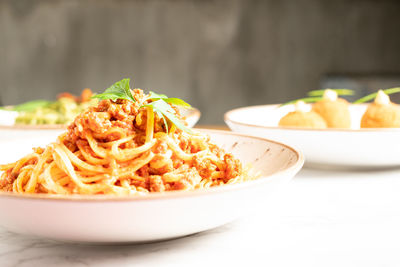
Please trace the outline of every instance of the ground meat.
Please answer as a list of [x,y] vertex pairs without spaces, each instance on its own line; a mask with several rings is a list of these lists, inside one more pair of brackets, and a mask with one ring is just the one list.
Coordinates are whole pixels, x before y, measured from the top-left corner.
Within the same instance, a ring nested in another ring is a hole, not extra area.
[[[73,142],[69,139],[68,139],[64,141],[64,145],[71,151],[75,152],[77,150],[77,146],[75,142]],[[81,140],[80,138],[79,140],[77,136],[75,136],[75,138],[76,142],[80,140]]]
[[179,145],[182,150],[186,152],[190,150],[190,144],[188,139],[180,137],[179,140],[180,141]]
[[199,175],[204,178],[209,178],[214,171],[216,171],[217,167],[216,165],[211,162],[211,160],[207,159],[201,159],[196,156],[194,158],[193,156],[192,164],[198,171]]
[[172,162],[173,160],[173,165],[174,169],[178,169],[179,168],[185,163],[182,159],[178,158],[174,155],[171,158]]
[[185,174],[183,178],[176,182],[174,184],[172,188],[174,189],[172,190],[177,190],[194,189],[195,185],[199,184],[202,179],[201,177],[195,168],[190,168]]
[[13,183],[17,176],[11,173],[12,169],[8,169],[5,174],[2,178],[6,177],[4,178],[6,179],[0,179],[0,189],[4,191],[8,191],[11,192],[13,187]]
[[187,153],[196,153],[200,150],[199,149],[196,145],[194,145],[192,141],[189,137],[182,135],[178,135],[179,145],[182,150]]
[[137,171],[137,174],[142,177],[148,177],[149,175],[149,166],[146,164]]
[[157,140],[157,143],[153,146],[152,151],[157,154],[165,154],[167,152],[168,146],[166,142],[162,140],[158,139],[160,140]]
[[224,158],[225,164],[226,162],[225,177],[224,182],[226,182],[230,179],[237,177],[242,172],[242,168],[241,164],[239,160],[234,158],[232,154],[225,154]]
[[94,132],[95,133],[105,133],[108,129],[112,127],[112,125],[110,121],[108,113],[102,112],[90,112],[88,113],[84,113],[82,117],[83,121],[81,125],[82,125],[84,129],[88,129]]
[[[150,163],[150,168],[149,172],[152,174],[154,174],[161,175],[174,170],[172,161],[169,159],[163,158],[165,157],[157,153]],[[166,164],[162,166],[161,166],[160,162],[161,163]]]
[[118,105],[114,105],[110,105],[110,106],[108,110],[109,115],[110,113],[111,118],[119,121],[123,121],[127,118],[128,114]]
[[79,146],[88,147],[89,145],[88,141],[85,139],[79,139],[76,141],[76,145]]
[[109,142],[117,140],[121,138],[121,134],[118,132],[112,132],[108,134],[100,141],[107,142]]
[[112,103],[108,100],[103,100],[101,101],[100,101],[96,109],[96,111],[100,112],[104,112],[108,110],[108,109],[111,104]]
[[165,191],[165,187],[163,182],[161,176],[155,175],[153,175],[149,177],[149,191],[152,192],[161,192]]

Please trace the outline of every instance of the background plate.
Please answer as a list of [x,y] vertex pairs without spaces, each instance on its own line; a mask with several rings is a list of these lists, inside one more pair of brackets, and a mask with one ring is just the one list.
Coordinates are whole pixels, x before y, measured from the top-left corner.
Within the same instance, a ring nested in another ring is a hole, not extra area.
[[351,105],[350,110],[352,121],[352,129],[306,129],[298,128],[278,127],[278,123],[281,117],[293,110],[293,106],[290,105],[279,108],[279,105],[263,105],[240,108],[232,110],[226,113],[224,118],[227,124],[233,131],[272,139],[281,141],[297,147],[304,152],[306,160],[306,165],[328,165],[352,167],[389,167],[400,166],[400,128],[359,129],[360,120],[366,108],[366,105]]

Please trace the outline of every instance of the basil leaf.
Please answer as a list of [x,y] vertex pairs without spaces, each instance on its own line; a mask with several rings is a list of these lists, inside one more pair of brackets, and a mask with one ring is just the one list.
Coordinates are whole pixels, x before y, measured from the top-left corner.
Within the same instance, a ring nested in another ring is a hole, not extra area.
[[109,99],[115,101],[118,99],[125,99],[122,97],[124,97],[123,95],[119,95],[114,93],[104,93],[100,94],[97,94],[91,97],[93,98],[97,98],[101,100],[105,100]]
[[161,99],[165,101],[167,103],[173,104],[174,105],[183,107],[187,108],[191,108],[191,105],[184,101],[184,100],[177,98],[168,98],[166,95],[162,94],[158,94],[154,92],[150,91],[150,95],[149,99],[153,100],[157,100]]
[[122,80],[115,83],[105,90],[104,93],[98,94],[93,96],[92,98],[96,98],[104,100],[105,99],[110,99],[114,101],[118,99],[122,99],[129,100],[134,102],[136,101],[133,96],[130,90],[130,86],[129,84],[130,80],[131,79],[127,78]]
[[166,102],[177,106],[179,106],[187,108],[192,108],[190,104],[189,104],[183,100],[178,98],[168,98],[163,100]]
[[192,130],[184,125],[182,121],[177,118],[174,113],[176,113],[175,112],[170,105],[169,105],[164,101],[160,99],[149,104],[143,105],[147,107],[152,107],[155,112],[159,112],[161,113],[173,123],[178,128],[189,133],[192,133]]
[[150,95],[149,99],[156,100],[160,99],[164,99],[169,98],[166,95],[162,94],[158,94],[152,91],[150,91],[149,94]]

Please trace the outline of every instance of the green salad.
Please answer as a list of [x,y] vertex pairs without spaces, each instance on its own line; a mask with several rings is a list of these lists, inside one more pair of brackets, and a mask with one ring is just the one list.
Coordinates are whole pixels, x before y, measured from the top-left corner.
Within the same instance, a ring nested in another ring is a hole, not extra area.
[[28,102],[18,105],[4,108],[4,109],[18,112],[18,116],[16,117],[15,124],[33,125],[56,124],[67,124],[72,122],[74,118],[88,108],[97,104],[99,100],[91,98],[93,94],[89,89],[85,89],[80,97],[76,97],[68,93],[61,94],[56,101],[36,100]]
[[89,107],[94,105],[98,102],[94,99],[90,101],[82,103],[76,103],[73,99],[69,98],[61,98],[45,106],[36,108],[36,109],[29,111],[20,111],[16,119],[15,124],[27,124],[31,125],[48,124],[67,124],[73,121],[75,117]]

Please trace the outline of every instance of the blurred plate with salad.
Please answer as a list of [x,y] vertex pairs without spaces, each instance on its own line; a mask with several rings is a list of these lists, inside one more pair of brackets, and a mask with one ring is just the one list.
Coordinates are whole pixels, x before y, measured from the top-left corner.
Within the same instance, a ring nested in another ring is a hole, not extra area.
[[87,88],[82,91],[80,96],[76,96],[66,92],[59,94],[56,101],[40,100],[35,100],[13,106],[0,107],[0,125],[6,126],[21,125],[65,125],[71,123],[76,116],[89,107],[95,105],[99,100],[92,98],[93,92]]

